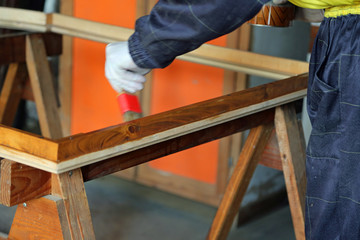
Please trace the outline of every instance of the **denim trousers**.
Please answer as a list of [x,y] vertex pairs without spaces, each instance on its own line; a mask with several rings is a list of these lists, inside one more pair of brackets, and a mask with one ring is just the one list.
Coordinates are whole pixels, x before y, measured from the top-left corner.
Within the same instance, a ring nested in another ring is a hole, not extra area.
[[334,18],[325,18],[321,24],[314,46],[310,62],[307,105],[309,117],[312,124],[312,132],[308,143],[306,163],[307,185],[305,223],[306,235],[307,240],[332,240],[336,239],[349,240],[360,239],[360,15],[347,15]]

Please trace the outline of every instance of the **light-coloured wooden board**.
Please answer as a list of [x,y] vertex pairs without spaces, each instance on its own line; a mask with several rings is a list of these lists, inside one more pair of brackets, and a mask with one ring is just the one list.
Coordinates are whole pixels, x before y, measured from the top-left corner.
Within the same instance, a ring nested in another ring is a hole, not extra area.
[[[189,53],[178,57],[178,59],[221,68],[274,79],[280,79],[308,72],[308,63],[300,61],[293,60],[275,57],[222,47],[205,44],[199,48]],[[27,17],[23,19],[19,16],[15,20],[9,17],[6,23],[0,21],[0,27],[15,28],[9,23],[16,22],[25,30],[32,30],[39,27],[39,23],[44,23],[42,18],[46,17],[46,24],[44,24],[42,31],[46,30],[56,33],[107,43],[118,41],[127,41],[134,30],[125,28],[67,16],[60,14],[41,14],[37,16],[38,12],[29,11],[25,16],[35,14],[39,19],[41,15],[41,21],[30,21]],[[0,8],[0,17],[4,12],[8,13],[1,19],[7,19],[8,15],[19,15],[18,9],[4,8]]]
[[28,35],[26,39],[26,62],[29,76],[36,104],[42,135],[53,139],[62,138],[62,129],[58,111],[59,107],[59,103],[57,101],[57,95],[55,91],[54,83],[46,53],[44,42],[41,35],[34,34],[32,35]]
[[289,104],[276,108],[275,119],[276,132],[278,140],[280,153],[282,161],[283,170],[289,202],[294,228],[296,239],[300,240],[305,239],[305,203],[306,187],[305,158],[306,160],[305,151],[305,142],[303,134],[300,127],[298,126],[299,122],[297,121],[295,109],[293,105]]

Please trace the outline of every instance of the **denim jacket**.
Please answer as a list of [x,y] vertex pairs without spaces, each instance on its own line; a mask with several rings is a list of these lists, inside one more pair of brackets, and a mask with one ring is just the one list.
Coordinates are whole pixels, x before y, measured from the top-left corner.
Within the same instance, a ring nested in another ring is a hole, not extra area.
[[130,53],[134,61],[139,67],[146,68],[163,68],[167,66],[178,56],[195,49],[204,43],[208,41],[228,33],[234,30],[257,14],[261,8],[268,0],[159,0],[149,15],[140,18],[136,21],[135,32],[129,39],[129,47]]

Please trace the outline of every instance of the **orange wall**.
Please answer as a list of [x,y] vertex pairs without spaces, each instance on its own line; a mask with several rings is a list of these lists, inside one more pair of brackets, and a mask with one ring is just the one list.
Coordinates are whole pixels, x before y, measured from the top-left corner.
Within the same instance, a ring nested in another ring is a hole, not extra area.
[[[90,131],[121,123],[122,119],[116,100],[116,94],[112,89],[104,76],[105,45],[81,39],[74,39],[73,65],[72,124],[72,134]],[[156,113],[222,95],[223,77],[223,70],[177,60],[166,69],[155,70],[154,74],[151,112]],[[159,170],[210,183],[215,183],[217,170],[218,148],[218,142],[213,142],[191,149],[151,162],[150,166]],[[135,1],[127,0],[117,1],[111,0],[90,2],[83,0],[74,0],[75,16],[78,17],[116,25],[133,28],[135,20]],[[211,42],[220,45],[225,45],[226,40],[224,37]]]

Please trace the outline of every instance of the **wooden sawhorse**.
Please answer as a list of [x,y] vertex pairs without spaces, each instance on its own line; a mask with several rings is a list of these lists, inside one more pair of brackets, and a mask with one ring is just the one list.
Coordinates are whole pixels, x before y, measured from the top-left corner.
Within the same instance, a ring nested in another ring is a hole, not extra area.
[[[45,138],[0,125],[0,156],[9,160],[1,160],[1,203],[8,206],[19,205],[9,234],[8,239],[31,239],[36,236],[41,239],[95,239],[90,212],[83,183],[133,166],[248,129],[251,130],[214,221],[208,235],[208,239],[225,239],[262,151],[268,140],[274,124],[278,138],[291,210],[297,239],[304,239],[304,191],[305,181],[304,160],[304,143],[294,108],[290,103],[306,96],[307,74],[292,78],[275,82],[163,113],[143,118],[98,131],[62,138],[57,137],[62,133],[52,133],[52,121],[40,121],[42,131]],[[44,104],[43,111],[38,112],[47,116],[55,112],[57,108],[55,94],[49,96],[42,81],[49,81],[41,68],[35,67],[33,72],[28,65],[44,62],[46,55],[37,44],[44,46],[42,37],[28,35],[26,39],[26,59],[30,79],[35,79],[36,84],[31,83],[36,104]],[[52,107],[47,106],[52,101]]]

